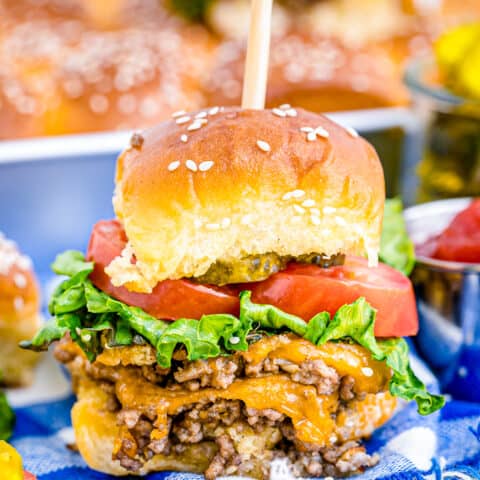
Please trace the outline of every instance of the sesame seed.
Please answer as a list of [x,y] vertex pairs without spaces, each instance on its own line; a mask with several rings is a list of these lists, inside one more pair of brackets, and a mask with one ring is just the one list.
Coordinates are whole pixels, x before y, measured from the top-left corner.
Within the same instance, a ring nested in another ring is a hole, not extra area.
[[370,367],[362,367],[361,370],[364,376],[369,377],[373,376],[374,372],[373,371]]
[[195,219],[194,222],[194,226],[196,229],[200,228],[203,224],[203,222],[199,219]]
[[205,228],[208,230],[219,230],[220,228],[220,224],[216,223],[209,223],[205,225]]
[[308,208],[313,207],[315,205],[315,201],[311,199],[307,199],[302,202],[302,206]]
[[314,129],[311,127],[302,127],[301,126],[300,131],[306,133],[314,132]]
[[29,270],[32,266],[32,262],[30,258],[24,255],[20,255],[16,262],[17,266],[22,270]]
[[328,138],[329,136],[329,132],[325,129],[322,127],[320,126],[315,129],[316,136],[317,135],[324,138]]
[[278,108],[273,108],[272,111],[273,114],[279,117],[286,117],[287,115],[287,113],[285,111]]
[[291,108],[286,110],[285,109],[285,114],[290,117],[296,117],[297,115],[297,111],[295,109]]
[[187,113],[183,110],[180,110],[175,112],[171,114],[172,118],[177,118],[185,115]]
[[25,288],[27,284],[27,279],[24,275],[20,273],[16,273],[13,278],[15,285],[19,288]]
[[298,205],[293,205],[294,210],[298,213],[300,214],[304,214],[305,213],[305,209]]
[[334,443],[337,442],[338,438],[334,433],[333,436],[332,434],[329,438],[330,443]]
[[270,152],[271,148],[269,144],[266,142],[262,140],[259,140],[255,143],[257,143],[257,145],[260,149],[261,150],[265,152]]
[[309,141],[311,142],[316,140],[317,139],[316,132],[314,131],[307,133],[307,141]]
[[347,225],[347,223],[342,217],[336,216],[335,219],[335,221],[338,225],[345,226]]
[[196,163],[192,160],[191,161],[190,159],[185,162],[186,167],[193,172],[195,172],[197,171],[197,167]]
[[206,111],[202,111],[200,112],[195,115],[195,119],[202,119],[206,117],[207,117],[207,113]]
[[240,342],[240,338],[236,336],[232,336],[229,341],[230,341],[231,344],[235,345],[239,343]]
[[243,225],[247,225],[251,223],[253,218],[252,215],[248,214],[245,214],[241,219],[241,224]]
[[292,198],[300,198],[304,196],[305,194],[305,192],[304,191],[300,189],[296,189],[291,192],[290,191]]
[[188,131],[192,131],[200,129],[203,125],[205,123],[204,119],[197,119],[199,120],[195,120],[192,124],[190,124],[187,128]]
[[324,206],[323,209],[322,208],[324,214],[331,214],[336,212],[336,208],[334,207],[328,206]]
[[204,161],[200,163],[198,168],[199,168],[200,171],[205,172],[209,170],[214,164],[214,162],[212,161]]
[[345,127],[344,127],[347,132],[351,137],[355,138],[359,137],[359,135],[352,127],[348,126],[347,126]]
[[180,125],[188,122],[192,119],[191,118],[190,116],[183,116],[176,119],[176,124]]
[[14,307],[16,311],[20,310],[24,307],[24,303],[25,303],[23,298],[18,296],[14,298]]
[[317,226],[321,224],[321,221],[319,217],[315,215],[311,215],[310,220],[311,218],[311,222],[315,225],[317,225]]
[[188,135],[184,134],[183,133],[180,137],[180,140],[184,143],[186,143],[188,140]]
[[177,160],[170,163],[167,168],[168,170],[168,171],[172,172],[176,170],[180,165],[180,161]]
[[216,107],[212,107],[209,111],[209,115],[213,115],[212,116],[217,114],[220,110],[220,109],[217,105]]
[[221,227],[224,229],[229,227],[231,225],[231,221],[230,218],[227,217],[223,219],[221,223]]
[[102,114],[106,113],[109,107],[109,102],[107,97],[103,95],[100,95],[96,94],[91,97],[90,96],[89,103],[90,109],[96,114]]
[[289,104],[283,104],[278,108],[285,110],[287,110],[291,108],[291,105]]
[[291,192],[289,192],[285,193],[282,197],[282,200],[290,200],[292,197]]
[[311,209],[310,207],[310,213],[314,215],[318,215],[319,217],[320,213],[320,210],[317,208],[312,207]]

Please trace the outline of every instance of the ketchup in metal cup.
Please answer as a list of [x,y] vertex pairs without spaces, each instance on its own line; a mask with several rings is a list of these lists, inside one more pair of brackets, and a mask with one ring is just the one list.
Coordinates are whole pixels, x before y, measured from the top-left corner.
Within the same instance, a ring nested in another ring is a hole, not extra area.
[[417,247],[417,255],[442,260],[467,263],[480,263],[480,198],[473,200],[468,207],[455,216],[455,217],[448,227],[439,235],[428,240],[423,244]]

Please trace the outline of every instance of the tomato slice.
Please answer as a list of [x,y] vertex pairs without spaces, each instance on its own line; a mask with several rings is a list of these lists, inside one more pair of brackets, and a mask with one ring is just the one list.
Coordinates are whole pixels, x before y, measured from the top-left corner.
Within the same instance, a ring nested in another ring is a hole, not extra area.
[[438,237],[433,240],[435,247],[432,257],[443,260],[460,262],[475,263],[480,263],[480,199],[476,199],[464,210],[457,214],[450,224]]
[[308,320],[320,311],[328,311],[332,316],[344,304],[352,302],[363,296],[377,311],[375,330],[376,336],[382,337],[415,335],[418,331],[418,320],[414,292],[410,280],[400,272],[384,264],[380,264],[376,267],[368,267],[368,263],[365,259],[357,257],[347,257],[343,266],[330,267],[326,269],[311,265],[290,264],[287,269],[272,276],[266,280],[258,283],[253,287],[252,300],[256,302],[272,304],[287,312]]
[[30,472],[24,471],[24,480],[36,480],[36,477],[32,474]]
[[202,314],[217,313],[239,313],[238,294],[242,289],[252,289],[252,299],[259,303],[268,303],[308,320],[321,311],[327,311],[333,315],[344,303],[350,303],[363,296],[378,310],[375,334],[382,337],[415,335],[419,329],[413,289],[409,279],[389,266],[382,264],[375,268],[369,268],[366,260],[356,257],[347,257],[345,265],[326,269],[312,265],[291,264],[284,270],[261,282],[229,287],[219,287],[197,284],[189,280],[168,280],[158,283],[151,294],[130,292],[126,288],[113,286],[103,269],[123,250],[127,240],[122,227],[117,220],[99,222],[94,226],[86,257],[96,263],[91,276],[92,282],[103,291],[127,304],[138,306],[155,317],[164,319],[199,318]]
[[93,284],[106,293],[127,304],[140,307],[148,313],[158,318],[170,320],[181,318],[200,318],[202,314],[221,313],[227,313],[238,314],[239,307],[238,300],[238,291],[228,287],[221,288],[197,284],[186,279],[160,281],[150,294],[131,292],[124,287],[113,286],[104,270],[116,256],[120,255],[127,241],[123,228],[117,220],[98,222],[94,227],[90,240],[87,253],[87,259],[95,262],[94,269],[90,277]]

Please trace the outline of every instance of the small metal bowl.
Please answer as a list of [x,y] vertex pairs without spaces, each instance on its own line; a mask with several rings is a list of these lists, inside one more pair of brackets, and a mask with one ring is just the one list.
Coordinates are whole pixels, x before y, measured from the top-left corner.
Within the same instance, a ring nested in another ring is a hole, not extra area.
[[[473,401],[480,401],[480,264],[472,264],[439,260],[418,256],[412,278],[416,293],[420,322],[420,332],[417,338],[418,348],[439,376],[443,389],[458,398]],[[471,203],[471,198],[459,198],[426,203],[405,209],[405,216],[408,232],[416,246],[441,233],[449,224],[457,213],[466,208]]]

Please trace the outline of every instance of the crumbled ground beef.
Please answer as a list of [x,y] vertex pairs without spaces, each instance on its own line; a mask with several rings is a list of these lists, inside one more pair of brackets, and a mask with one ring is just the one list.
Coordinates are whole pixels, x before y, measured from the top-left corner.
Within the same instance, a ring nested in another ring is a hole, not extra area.
[[173,375],[176,382],[181,383],[185,383],[186,388],[192,391],[207,387],[226,389],[236,378],[236,372],[240,370],[240,357],[236,356],[230,358],[226,357],[222,357],[206,360],[199,360],[191,362],[185,362],[183,366],[178,368]]
[[[367,454],[364,448],[356,442],[349,441],[326,448],[301,442],[296,437],[290,418],[275,410],[247,408],[242,401],[215,398],[184,406],[173,415],[168,416],[168,430],[163,438],[151,439],[157,414],[155,404],[148,411],[122,408],[115,395],[115,386],[119,368],[131,369],[148,381],[174,391],[194,391],[204,388],[225,389],[238,378],[266,376],[274,374],[282,374],[290,377],[294,382],[315,387],[319,395],[326,395],[337,392],[344,406],[356,398],[354,377],[347,376],[341,377],[336,370],[327,366],[322,360],[309,360],[299,364],[282,359],[268,359],[256,364],[249,364],[239,355],[206,360],[188,361],[183,350],[175,352],[171,369],[163,369],[155,364],[150,365],[111,367],[95,361],[92,365],[82,357],[62,350],[61,345],[56,350],[57,359],[67,364],[75,375],[86,375],[98,382],[109,395],[107,409],[116,412],[118,425],[125,429],[126,434],[114,456],[126,470],[136,473],[145,461],[157,454],[182,453],[190,445],[208,441],[218,448],[205,473],[206,480],[212,480],[221,475],[247,475],[260,465],[262,475],[268,478],[270,461],[278,457],[287,459],[295,476],[344,476],[362,471],[378,462],[378,458]],[[262,437],[265,444],[241,451],[238,439],[244,434],[256,439]]]

